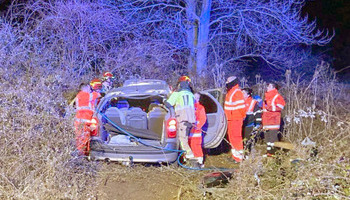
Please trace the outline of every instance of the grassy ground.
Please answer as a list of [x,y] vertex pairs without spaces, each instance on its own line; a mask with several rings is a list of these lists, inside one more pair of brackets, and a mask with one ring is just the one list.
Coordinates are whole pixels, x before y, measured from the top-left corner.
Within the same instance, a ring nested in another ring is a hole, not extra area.
[[[350,153],[349,144],[350,120],[347,88],[331,79],[308,83],[302,86],[292,83],[283,87],[281,91],[287,99],[287,106],[284,112],[285,126],[283,139],[295,145],[295,150],[287,152],[281,151],[276,159],[262,158],[264,144],[259,144],[246,161],[239,165],[228,162],[228,153],[211,153],[206,160],[206,166],[236,168],[234,175],[226,187],[204,190],[200,184],[202,178],[208,171],[193,171],[171,166],[146,166],[140,165],[130,168],[113,163],[93,162],[70,156],[74,149],[74,135],[73,122],[74,112],[63,95],[66,91],[65,78],[45,76],[39,71],[32,71],[21,76],[11,76],[16,68],[2,69],[1,83],[10,86],[0,94],[1,103],[0,107],[1,119],[0,150],[0,199],[122,199],[126,198],[135,199],[280,199],[349,199],[350,195]],[[317,156],[310,156],[316,153],[312,147],[301,145],[301,141],[308,137],[316,143]],[[328,88],[321,85],[327,80]],[[299,159],[293,163],[289,159]]]

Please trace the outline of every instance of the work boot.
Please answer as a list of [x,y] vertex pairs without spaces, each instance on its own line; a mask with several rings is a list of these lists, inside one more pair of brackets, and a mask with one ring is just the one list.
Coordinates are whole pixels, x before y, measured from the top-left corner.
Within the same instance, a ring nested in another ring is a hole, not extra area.
[[276,147],[275,149],[274,144],[273,142],[267,142],[267,154],[269,154],[274,155],[276,151]]
[[193,168],[200,168],[200,166],[198,165],[200,165],[198,161],[196,160],[198,159],[190,159],[189,161],[189,165]]
[[186,152],[185,157],[188,161],[189,160],[195,158],[193,153],[187,154]]

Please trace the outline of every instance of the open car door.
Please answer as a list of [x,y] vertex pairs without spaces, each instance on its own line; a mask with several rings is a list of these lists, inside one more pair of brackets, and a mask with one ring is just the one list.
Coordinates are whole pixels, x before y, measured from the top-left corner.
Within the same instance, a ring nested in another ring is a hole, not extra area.
[[[200,102],[205,108],[207,117],[207,121],[203,128],[204,133],[203,146],[208,149],[215,148],[220,144],[225,136],[227,129],[227,122],[222,104],[219,102],[222,97],[221,90],[219,89],[211,89],[213,90],[208,90],[201,92],[201,97]],[[212,95],[213,93],[217,98]]]

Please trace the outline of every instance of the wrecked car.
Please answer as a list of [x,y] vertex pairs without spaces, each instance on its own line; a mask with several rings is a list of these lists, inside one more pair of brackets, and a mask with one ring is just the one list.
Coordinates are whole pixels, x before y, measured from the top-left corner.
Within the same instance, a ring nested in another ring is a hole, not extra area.
[[[167,109],[163,103],[171,93],[169,86],[165,81],[149,79],[135,79],[125,81],[122,86],[111,90],[102,98],[95,112],[94,119],[96,119],[98,126],[95,136],[91,137],[90,146],[90,153],[89,158],[97,160],[103,160],[123,162],[164,163],[172,163],[177,160],[179,153],[179,141],[177,137],[177,123],[172,111]],[[207,149],[218,147],[225,135],[227,127],[224,111],[218,100],[211,94],[214,90],[201,92],[201,102],[206,109],[207,121],[203,128],[204,134],[203,143],[203,147]]]

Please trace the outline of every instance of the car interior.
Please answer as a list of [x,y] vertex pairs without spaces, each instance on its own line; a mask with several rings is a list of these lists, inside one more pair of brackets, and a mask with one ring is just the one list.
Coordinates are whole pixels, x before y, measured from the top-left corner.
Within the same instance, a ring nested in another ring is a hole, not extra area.
[[[163,102],[162,97],[158,96],[147,96],[143,97],[130,97],[126,98],[120,97],[113,98],[104,105],[102,112],[112,121],[119,126],[129,130],[140,132],[144,132],[140,137],[150,139],[157,135],[157,139],[161,138],[163,131],[163,126],[167,110],[161,102]],[[106,119],[102,120],[103,124],[104,131],[112,132],[116,134],[121,133],[116,128],[112,126]],[[151,138],[149,137],[151,134]]]
[[[161,140],[163,132],[166,117],[168,112],[163,103],[163,96],[140,96],[138,97],[116,97],[112,98],[107,102],[105,104],[101,110],[109,119],[119,126],[129,131],[136,136],[141,138]],[[201,95],[200,103],[204,106],[207,114],[207,123],[202,128],[205,133],[217,129],[218,124],[217,121],[218,120],[217,115],[218,110],[217,105],[213,100],[213,99],[206,95]],[[103,123],[102,130],[106,135],[123,134],[104,118],[101,123]],[[207,134],[205,140],[210,140],[216,135]]]

